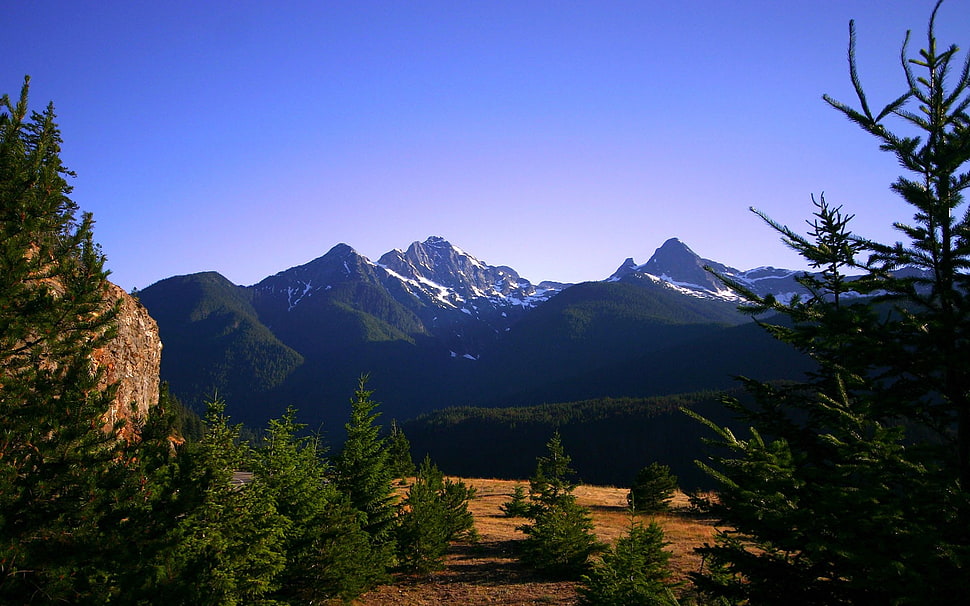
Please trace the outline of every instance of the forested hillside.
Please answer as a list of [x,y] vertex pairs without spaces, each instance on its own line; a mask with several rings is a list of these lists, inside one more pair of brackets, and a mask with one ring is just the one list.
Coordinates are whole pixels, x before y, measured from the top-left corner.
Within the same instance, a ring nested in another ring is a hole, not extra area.
[[[745,374],[768,378],[796,378],[806,366],[788,349],[780,346],[724,301],[693,297],[648,280],[586,283],[572,286],[536,306],[519,310],[501,331],[481,319],[457,312],[467,323],[426,324],[382,288],[372,269],[348,248],[339,248],[331,255],[300,270],[301,279],[321,281],[328,274],[332,288],[321,289],[289,309],[299,297],[266,299],[265,290],[235,286],[214,272],[169,278],[138,293],[159,324],[165,347],[162,373],[175,395],[197,409],[213,392],[226,396],[233,417],[258,427],[293,404],[310,425],[340,434],[347,390],[363,372],[369,374],[388,414],[400,420],[439,408],[458,405],[493,406],[527,405],[606,397],[637,397],[731,387],[734,375]],[[458,354],[452,347],[456,341],[476,344],[476,354]],[[304,272],[317,271],[313,279]]]
[[713,487],[714,482],[695,465],[704,450],[701,427],[680,409],[685,408],[729,426],[737,425],[731,414],[721,403],[721,393],[703,392],[686,395],[645,398],[605,398],[571,403],[551,404],[512,408],[449,408],[422,415],[401,425],[416,456],[430,455],[446,473],[467,477],[527,478],[532,471],[533,461],[542,454],[543,445],[557,431],[573,459],[573,466],[582,482],[599,485],[630,486],[637,471],[654,461],[670,467],[684,489]]
[[[934,27],[942,1],[931,12],[926,46],[915,54],[903,43],[903,88],[874,112],[858,74],[854,22],[849,27],[849,79],[856,101],[823,100],[891,155],[903,174],[890,186],[912,213],[910,223],[895,222],[901,241],[885,244],[853,233],[855,216],[818,194],[803,234],[755,211],[814,271],[797,274],[771,269],[744,273],[704,262],[676,239],[643,267],[629,262],[605,282],[533,285],[506,266],[488,266],[437,236],[371,262],[346,245],[246,288],[212,272],[169,278],[141,292],[166,346],[162,370],[173,391],[205,414],[197,420],[161,384],[158,396],[119,414],[120,376],[157,388],[156,365],[121,365],[108,349],[122,335],[142,330],[144,350],[160,351],[152,323],[126,322],[93,233],[94,219],[74,202],[52,103],[39,113],[28,108],[29,76],[16,99],[0,96],[0,604],[347,604],[378,585],[434,583],[434,601],[453,602],[458,595],[436,571],[461,559],[472,582],[496,574],[508,584],[529,577],[569,585],[556,594],[583,604],[731,605],[963,604],[970,584],[970,212],[970,58],[958,65],[959,48],[937,46]],[[485,566],[472,506],[478,485],[445,474],[514,477],[509,501],[490,504],[519,535],[492,540]],[[676,486],[699,491],[676,513],[703,519],[703,544],[692,549],[701,565],[675,578],[663,526]],[[580,481],[626,485],[627,532],[599,536],[593,512],[619,514],[623,496],[611,489],[610,504],[580,498]],[[489,604],[501,598],[491,577],[479,592]],[[798,284],[800,291],[773,292],[766,280]],[[708,287],[672,279],[667,271],[682,271]]]

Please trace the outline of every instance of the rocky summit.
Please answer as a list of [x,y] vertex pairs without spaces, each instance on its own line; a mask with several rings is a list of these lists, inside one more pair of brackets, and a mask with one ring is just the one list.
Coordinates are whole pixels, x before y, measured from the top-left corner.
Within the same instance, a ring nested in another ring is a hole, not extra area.
[[[341,427],[347,398],[360,375],[369,374],[388,415],[402,419],[445,406],[464,405],[506,406],[620,395],[638,396],[724,387],[738,374],[773,373],[781,358],[736,309],[737,299],[707,268],[753,287],[787,292],[796,287],[795,272],[765,268],[743,272],[700,257],[678,239],[667,240],[642,266],[629,259],[608,279],[574,285],[552,282],[531,283],[510,266],[488,264],[438,235],[370,260],[347,244],[338,244],[320,257],[270,276],[251,286],[237,286],[215,272],[172,277],[140,291],[140,298],[157,320],[165,350],[161,372],[174,394],[198,409],[214,392],[227,401],[235,418],[258,426],[294,404],[309,423]],[[739,343],[750,352],[738,356]]]

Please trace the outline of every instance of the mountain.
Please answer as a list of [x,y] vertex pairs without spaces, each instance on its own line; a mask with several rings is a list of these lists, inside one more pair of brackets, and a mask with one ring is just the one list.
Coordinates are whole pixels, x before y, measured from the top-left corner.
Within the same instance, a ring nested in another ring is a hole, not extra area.
[[572,285],[554,282],[530,283],[509,266],[490,266],[438,236],[370,260],[341,243],[321,257],[266,278],[251,287],[236,286],[215,272],[173,277],[141,290],[139,297],[157,321],[165,347],[161,373],[175,394],[196,408],[215,392],[226,399],[234,419],[259,426],[291,404],[312,427],[340,428],[346,419],[347,401],[360,374],[368,373],[385,415],[403,419],[451,405],[506,406],[607,397],[641,397],[730,386],[732,375],[765,370],[773,376],[793,376],[805,365],[778,352],[769,339],[736,310],[736,302],[703,266],[762,289],[794,289],[793,272],[764,268],[745,273],[699,257],[677,239],[669,240],[642,266],[629,259],[608,280]]
[[646,263],[638,265],[629,257],[607,280],[615,282],[652,282],[694,297],[717,299],[729,301],[740,301],[739,297],[725,286],[716,276],[723,276],[744,286],[762,297],[770,293],[783,300],[805,290],[794,279],[804,272],[766,267],[742,271],[711,260],[701,258],[677,238],[671,238],[662,245]]
[[394,250],[382,255],[377,264],[392,277],[413,288],[415,292],[476,316],[488,315],[495,309],[506,311],[510,308],[529,308],[541,303],[568,285],[554,282],[543,282],[536,286],[520,276],[514,269],[506,266],[495,267],[487,265],[440,237],[430,237],[424,242],[413,242],[406,251]]
[[385,254],[375,263],[360,255],[346,244],[338,244],[325,255],[304,265],[292,268],[265,279],[254,286],[254,303],[261,317],[284,340],[301,350],[343,346],[361,339],[368,342],[399,339],[411,342],[422,337],[433,337],[458,355],[475,356],[527,310],[545,301],[568,285],[548,282],[535,286],[508,267],[493,267],[482,262],[439,237],[430,237],[424,242],[413,242],[406,251],[393,250]]
[[231,401],[268,390],[280,384],[305,361],[302,355],[282,342],[260,319],[252,303],[252,292],[231,282],[216,272],[205,272],[186,276],[176,276],[159,282],[139,292],[138,298],[158,324],[163,347],[160,373],[162,379],[170,384],[173,393],[197,405],[203,399],[217,395]]

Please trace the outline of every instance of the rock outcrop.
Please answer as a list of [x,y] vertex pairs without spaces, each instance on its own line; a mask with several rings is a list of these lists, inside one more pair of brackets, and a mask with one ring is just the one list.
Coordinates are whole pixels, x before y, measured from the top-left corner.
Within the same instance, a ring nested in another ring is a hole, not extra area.
[[121,288],[109,283],[109,302],[121,301],[117,318],[117,334],[107,345],[94,351],[93,362],[95,367],[104,370],[101,387],[117,383],[116,398],[106,416],[106,423],[113,423],[122,419],[128,421],[121,432],[121,437],[130,439],[136,435],[150,408],[158,404],[159,390],[159,376],[162,346],[157,324],[140,302]]

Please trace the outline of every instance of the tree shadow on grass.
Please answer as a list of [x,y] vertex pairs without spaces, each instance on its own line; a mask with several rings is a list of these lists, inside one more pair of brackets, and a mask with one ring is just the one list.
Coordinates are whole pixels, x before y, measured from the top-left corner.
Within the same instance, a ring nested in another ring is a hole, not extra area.
[[526,584],[561,581],[538,572],[525,565],[518,559],[520,539],[498,541],[482,541],[475,543],[461,543],[452,545],[449,550],[444,570],[434,574],[435,582],[441,584],[462,583],[487,586]]

